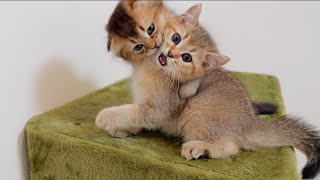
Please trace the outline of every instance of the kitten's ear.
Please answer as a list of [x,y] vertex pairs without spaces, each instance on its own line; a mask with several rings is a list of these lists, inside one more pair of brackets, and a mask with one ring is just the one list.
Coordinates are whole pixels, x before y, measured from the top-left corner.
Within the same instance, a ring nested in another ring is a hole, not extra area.
[[204,67],[206,71],[210,71],[214,69],[222,66],[230,61],[230,59],[226,56],[220,54],[209,52],[211,53],[207,53],[205,57],[205,62],[204,60],[203,67]]
[[122,3],[130,9],[132,10],[134,7],[134,3],[138,0],[123,0]]
[[110,51],[110,50],[112,39],[110,35],[108,35],[107,46],[107,50]]
[[122,2],[124,2],[126,6],[130,8],[131,10],[139,8],[146,6],[162,5],[164,3],[160,0],[156,0],[152,1],[148,0],[149,1],[132,0],[125,0]]
[[183,14],[179,17],[179,21],[184,24],[191,26],[193,26],[197,25],[202,8],[202,4],[197,4],[195,5],[190,8]]

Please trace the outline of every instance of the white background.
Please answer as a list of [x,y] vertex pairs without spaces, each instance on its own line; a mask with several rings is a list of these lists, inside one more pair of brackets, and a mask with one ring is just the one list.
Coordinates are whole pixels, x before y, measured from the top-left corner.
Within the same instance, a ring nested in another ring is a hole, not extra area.
[[[1,115],[0,138],[0,179],[22,179],[26,177],[25,158],[25,142],[23,136],[23,128],[30,117],[60,105],[129,75],[131,70],[129,66],[106,52],[106,35],[104,27],[117,2],[0,2],[0,101]],[[309,122],[315,125],[320,129],[319,114],[320,86],[319,79],[320,51],[319,47],[320,37],[320,3],[316,2],[204,2],[201,21],[210,31],[214,36],[222,52],[233,59],[226,68],[234,70],[265,73],[278,76],[281,82],[283,95],[288,113],[292,113],[303,117]],[[195,2],[169,2],[168,4],[181,12]],[[306,162],[304,156],[298,152],[299,168]]]

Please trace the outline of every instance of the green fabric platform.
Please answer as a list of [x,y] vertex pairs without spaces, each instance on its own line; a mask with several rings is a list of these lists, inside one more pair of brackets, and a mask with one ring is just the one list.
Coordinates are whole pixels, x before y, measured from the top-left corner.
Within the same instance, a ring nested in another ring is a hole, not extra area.
[[[166,137],[155,132],[144,132],[134,137],[122,138],[113,138],[106,132],[97,128],[94,122],[96,115],[102,108],[131,102],[128,90],[128,80],[123,80],[105,88],[101,89],[61,107],[33,118],[26,124],[30,179],[46,179],[55,180],[76,179],[91,180],[142,179],[187,179],[283,179],[299,179],[294,151],[289,147],[268,149],[262,148],[252,151],[242,150],[239,155],[224,159],[205,159],[190,161],[181,158],[180,153],[181,140],[174,138]],[[263,116],[264,119],[271,119],[285,113],[278,80],[273,76],[248,73],[233,73],[247,88],[252,99],[256,101],[271,101],[280,104],[280,110],[278,114],[272,116]]]

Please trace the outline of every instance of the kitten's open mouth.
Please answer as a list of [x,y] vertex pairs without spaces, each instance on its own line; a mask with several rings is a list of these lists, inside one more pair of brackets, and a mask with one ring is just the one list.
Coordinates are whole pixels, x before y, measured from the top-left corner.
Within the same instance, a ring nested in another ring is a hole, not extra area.
[[167,58],[162,52],[158,58],[159,62],[160,62],[161,66],[163,66],[167,65]]

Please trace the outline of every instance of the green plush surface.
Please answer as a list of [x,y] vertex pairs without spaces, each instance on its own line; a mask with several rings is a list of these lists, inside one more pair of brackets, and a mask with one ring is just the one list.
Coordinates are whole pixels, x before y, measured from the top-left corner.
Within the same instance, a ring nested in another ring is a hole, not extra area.
[[[95,180],[104,179],[210,179],[299,179],[294,151],[291,147],[273,148],[260,148],[254,151],[242,150],[238,155],[223,159],[205,159],[189,161],[181,158],[180,153],[181,140],[174,138],[166,137],[156,132],[144,132],[134,137],[122,138],[112,138],[107,132],[97,129],[94,122],[95,117],[100,110],[107,107],[131,102],[128,87],[128,80],[124,80],[92,93],[61,107],[35,117],[30,120],[26,126],[30,179],[54,179],[58,180],[71,179],[91,179]],[[248,90],[252,99],[256,101],[271,101],[280,104],[280,112],[272,116],[263,116],[264,119],[270,119],[285,113],[278,80],[275,76],[247,73],[234,73]]]

